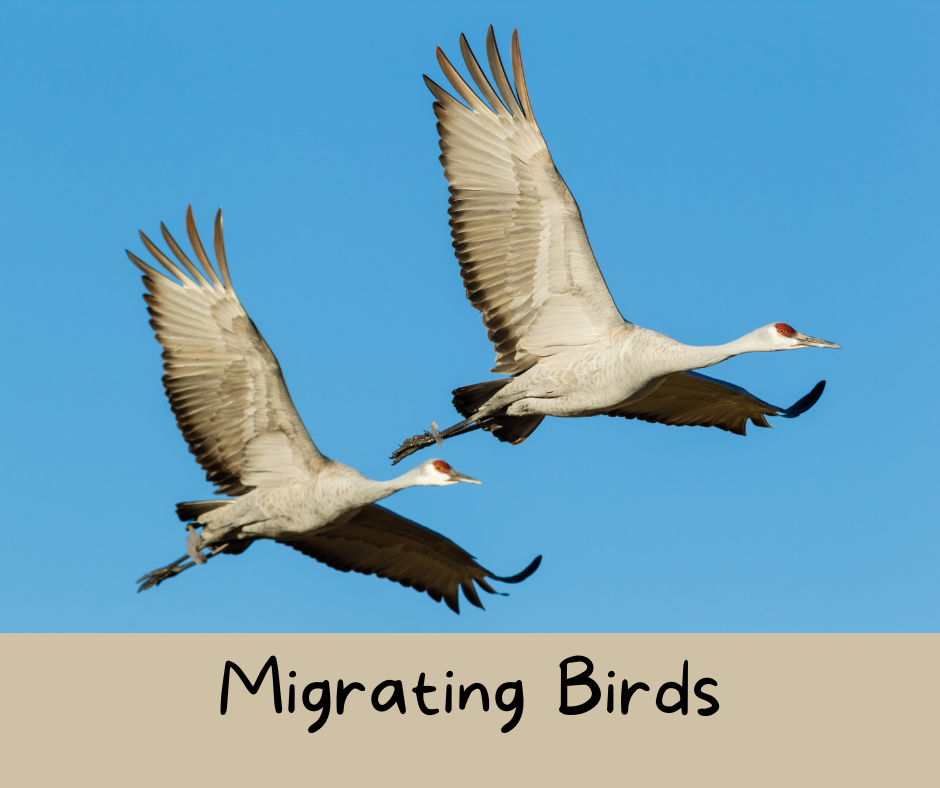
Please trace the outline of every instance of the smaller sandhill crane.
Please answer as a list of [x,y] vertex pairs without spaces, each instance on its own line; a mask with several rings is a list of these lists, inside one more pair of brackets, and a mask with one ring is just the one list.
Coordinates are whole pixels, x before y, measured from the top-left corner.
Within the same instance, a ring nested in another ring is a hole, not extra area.
[[150,322],[164,351],[164,386],[180,430],[216,491],[234,498],[179,503],[176,512],[189,531],[187,555],[140,578],[140,590],[147,589],[219,554],[240,554],[258,539],[273,539],[338,570],[374,574],[426,593],[459,613],[458,588],[472,604],[482,608],[474,583],[489,593],[497,593],[486,579],[518,584],[537,570],[541,555],[515,577],[498,577],[475,562],[474,558],[451,540],[374,503],[411,486],[445,486],[462,482],[480,484],[439,459],[429,460],[390,481],[372,481],[351,467],[326,458],[315,446],[294,407],[277,360],[240,303],[230,280],[224,247],[221,209],[215,219],[214,244],[220,279],[200,242],[190,205],[185,216],[187,233],[203,272],[190,261],[161,222],[162,235],[180,264],[173,262],[141,232],[142,243],[177,282],[128,252],[129,258],[143,271]]
[[605,415],[678,426],[712,426],[744,436],[747,422],[769,428],[766,416],[796,417],[814,405],[824,389],[824,381],[789,409],[770,405],[737,386],[693,372],[740,354],[811,347],[840,348],[837,344],[803,335],[784,322],[771,323],[727,344],[709,347],[689,346],[625,320],[615,304],[591,250],[578,205],[555,166],[533,113],[524,75],[517,30],[511,42],[512,83],[505,72],[490,25],[485,48],[498,96],[461,33],[459,46],[478,95],[438,48],[438,64],[463,103],[425,76],[425,82],[434,96],[442,163],[450,188],[450,227],[467,297],[481,315],[498,357],[493,372],[512,376],[454,389],[453,404],[465,419],[454,426],[409,437],[391,456],[395,463],[418,449],[479,427],[512,444],[522,443],[547,416],[570,417]]

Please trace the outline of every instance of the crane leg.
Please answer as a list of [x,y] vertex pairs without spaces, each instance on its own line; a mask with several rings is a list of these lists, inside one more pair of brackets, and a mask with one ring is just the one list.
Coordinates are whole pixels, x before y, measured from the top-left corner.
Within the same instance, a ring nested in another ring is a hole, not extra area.
[[435,430],[437,434],[427,431],[407,439],[401,445],[390,457],[393,461],[393,465],[414,452],[433,444],[441,440],[478,429],[485,428],[495,420],[510,404],[530,396],[530,392],[525,390],[509,394],[498,394],[487,401],[470,416],[462,421],[442,431]]
[[438,437],[442,440],[454,436],[479,429],[487,424],[492,419],[486,418],[476,422],[472,416],[446,429],[439,432],[437,436],[428,431],[405,440],[401,445],[391,456],[393,465],[418,450],[437,443]]
[[[179,559],[168,565],[152,571],[141,578],[136,582],[140,584],[138,591],[146,590],[157,585],[167,579],[191,567],[196,565],[196,561],[191,560],[187,563],[182,563],[191,557],[188,553]],[[209,555],[203,555],[203,563],[225,549],[229,543],[224,543],[210,549]]]

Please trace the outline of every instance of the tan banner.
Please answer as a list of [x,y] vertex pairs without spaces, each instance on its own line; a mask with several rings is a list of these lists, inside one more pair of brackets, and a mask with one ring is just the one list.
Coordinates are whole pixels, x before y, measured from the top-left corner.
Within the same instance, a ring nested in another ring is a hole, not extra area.
[[940,635],[3,635],[3,772],[20,785],[264,785],[273,780],[385,785],[584,784],[636,781],[642,785],[788,785],[926,785],[937,780],[935,712],[940,695]]

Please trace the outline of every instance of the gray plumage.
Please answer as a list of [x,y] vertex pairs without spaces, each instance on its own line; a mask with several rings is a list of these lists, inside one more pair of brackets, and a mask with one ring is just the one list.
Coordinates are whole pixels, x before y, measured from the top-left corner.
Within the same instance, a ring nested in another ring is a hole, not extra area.
[[143,271],[150,322],[164,351],[164,386],[178,424],[192,452],[218,492],[238,497],[178,504],[177,513],[190,530],[186,556],[139,579],[142,591],[220,553],[240,554],[256,539],[273,539],[339,570],[374,574],[426,593],[459,613],[458,594],[460,587],[471,604],[482,607],[473,583],[489,593],[496,593],[487,579],[516,584],[536,570],[540,557],[514,577],[498,577],[475,562],[473,557],[449,539],[374,503],[409,486],[444,486],[460,482],[479,483],[440,460],[430,460],[391,481],[373,481],[352,468],[325,457],[311,439],[293,405],[278,362],[235,294],[225,257],[221,209],[215,220],[214,245],[220,278],[201,245],[190,206],[186,216],[186,230],[201,269],[191,261],[161,223],[162,236],[178,261],[178,266],[141,232],[142,242],[174,280],[127,251],[129,258]]
[[[487,57],[496,88],[491,85],[462,34],[459,45],[477,92],[468,85],[438,47],[437,59],[446,78],[465,105],[426,76],[424,80],[434,96],[442,163],[450,188],[450,227],[467,297],[481,315],[497,357],[492,371],[512,376],[454,390],[454,404],[466,419],[439,434],[443,439],[481,427],[510,443],[522,443],[546,415],[573,417],[607,414],[666,424],[712,426],[743,434],[746,421],[767,427],[766,415],[796,416],[798,408],[773,407],[740,388],[690,371],[712,365],[740,353],[838,345],[801,334],[781,322],[765,326],[731,343],[715,347],[691,347],[625,320],[614,302],[592,252],[577,203],[554,164],[532,110],[524,76],[517,32],[511,37],[512,83],[505,72],[491,26],[486,41]],[[438,438],[428,433],[408,439],[392,456],[395,462]],[[799,403],[805,411],[820,395],[822,383]]]

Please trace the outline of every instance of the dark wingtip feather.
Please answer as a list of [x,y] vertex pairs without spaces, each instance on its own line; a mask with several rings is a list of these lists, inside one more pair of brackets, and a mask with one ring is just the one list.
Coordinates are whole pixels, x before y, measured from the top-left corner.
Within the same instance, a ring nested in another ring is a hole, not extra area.
[[234,293],[234,289],[229,272],[225,250],[223,227],[223,214],[221,206],[217,212],[214,223],[213,232],[213,239],[214,249],[218,266],[226,287]]
[[522,105],[523,113],[527,120],[535,124],[535,121],[530,99],[528,95],[521,55],[521,49],[519,41],[518,28],[513,30],[511,41],[511,59],[513,78],[516,88],[516,92]]
[[423,74],[422,76],[425,83],[428,88],[432,93],[437,100],[438,97],[438,92],[442,93],[446,93],[446,91],[432,79],[428,75]]
[[[162,221],[160,227],[164,239],[177,259],[186,269],[199,285],[203,287],[211,287],[209,282],[189,259],[170,233]],[[148,246],[148,249],[163,262],[156,252]]]
[[509,577],[500,577],[487,572],[487,576],[498,581],[512,584],[522,582],[534,573],[540,565],[542,558],[539,554],[526,568],[516,575]]
[[461,583],[461,586],[466,597],[473,605],[481,609],[484,609],[478,595],[472,579]]
[[798,416],[808,410],[818,401],[822,394],[826,385],[826,381],[822,380],[806,395],[789,408],[782,411],[780,415],[786,418],[793,418]]
[[223,285],[215,271],[206,253],[198,234],[191,204],[187,207],[185,219],[186,232],[197,258],[202,266],[205,272],[215,287],[222,288]]
[[491,24],[487,32],[486,46],[488,59],[491,71],[504,103],[513,117],[523,112],[510,83],[500,56],[493,27]]
[[162,276],[162,275],[135,255],[129,250],[125,249],[125,252],[129,259],[147,276]]
[[502,595],[504,596],[509,595],[504,592],[499,592],[494,589],[487,583],[485,578],[475,578],[476,582],[480,587],[483,590],[490,594],[497,595]]

